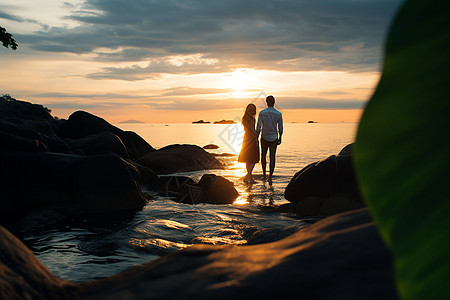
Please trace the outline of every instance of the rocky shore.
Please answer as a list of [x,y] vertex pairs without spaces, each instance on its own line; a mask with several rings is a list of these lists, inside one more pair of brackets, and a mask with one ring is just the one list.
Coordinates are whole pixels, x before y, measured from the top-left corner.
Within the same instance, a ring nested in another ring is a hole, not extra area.
[[[286,297],[299,294],[308,299],[322,298],[345,299],[396,299],[390,256],[378,236],[377,231],[366,210],[354,210],[363,206],[353,173],[351,144],[338,154],[310,164],[295,174],[285,191],[286,198],[293,203],[288,208],[299,216],[333,215],[346,211],[350,212],[326,218],[286,238],[282,235],[253,239],[255,244],[242,247],[217,247],[198,245],[168,255],[148,264],[130,269],[109,278],[80,284],[76,284],[59,279],[49,272],[23,244],[4,228],[0,228],[0,271],[4,276],[0,286],[0,299],[100,299],[147,299],[152,298],[207,299],[211,298]],[[161,175],[179,172],[225,168],[214,155],[195,145],[170,145],[156,150],[134,132],[123,131],[103,119],[83,111],[74,112],[66,121],[52,117],[49,110],[40,105],[3,97],[0,101],[0,152],[2,180],[0,184],[0,224],[7,225],[21,222],[49,224],[65,217],[78,218],[82,215],[137,211],[147,204],[150,196],[143,193],[141,187],[172,197],[177,202],[192,204],[200,203],[231,204],[238,195],[233,183],[222,177],[207,173],[197,182],[188,177]]]
[[141,185],[158,185],[159,174],[223,168],[222,164],[214,156],[197,145],[172,145],[156,150],[134,132],[123,131],[101,118],[84,111],[74,112],[67,120],[57,119],[51,116],[50,111],[42,106],[24,101],[19,101],[9,97],[0,97],[0,152],[1,166],[0,173],[2,180],[0,184],[0,219],[15,221],[19,220],[29,212],[39,208],[66,205],[72,206],[72,211],[80,211],[84,213],[98,213],[141,209],[147,202],[146,196],[142,193]]

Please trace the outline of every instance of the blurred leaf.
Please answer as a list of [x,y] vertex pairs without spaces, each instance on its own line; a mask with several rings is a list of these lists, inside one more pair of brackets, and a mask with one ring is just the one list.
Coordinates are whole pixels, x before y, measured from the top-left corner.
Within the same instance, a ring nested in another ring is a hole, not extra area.
[[450,2],[434,0],[412,0],[405,3],[393,23],[386,44],[385,64],[381,80],[362,117],[355,145],[355,162],[362,191],[383,238],[390,249],[394,260],[398,288],[402,299],[448,299],[450,295],[450,286],[447,282],[450,277],[450,90]]

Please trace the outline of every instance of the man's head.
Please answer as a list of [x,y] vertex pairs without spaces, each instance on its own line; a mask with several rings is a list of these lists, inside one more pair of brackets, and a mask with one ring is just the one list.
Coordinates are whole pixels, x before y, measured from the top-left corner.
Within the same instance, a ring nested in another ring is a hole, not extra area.
[[273,107],[275,103],[275,98],[271,95],[266,97],[266,102],[269,107]]

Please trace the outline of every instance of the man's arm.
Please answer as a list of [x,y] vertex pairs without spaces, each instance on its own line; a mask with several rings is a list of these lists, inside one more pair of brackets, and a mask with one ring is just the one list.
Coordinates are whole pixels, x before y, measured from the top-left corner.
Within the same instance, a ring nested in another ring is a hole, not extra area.
[[280,119],[278,121],[278,128],[279,136],[277,144],[280,145],[282,141],[283,127],[283,122],[282,115],[280,115]]

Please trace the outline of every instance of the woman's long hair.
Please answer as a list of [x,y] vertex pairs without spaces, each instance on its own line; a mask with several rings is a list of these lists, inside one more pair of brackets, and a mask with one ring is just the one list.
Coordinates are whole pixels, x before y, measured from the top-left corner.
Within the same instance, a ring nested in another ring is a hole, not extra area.
[[246,123],[246,118],[247,120],[252,119],[254,119],[256,114],[256,107],[253,103],[247,105],[245,112],[242,118],[242,123],[243,125],[245,121]]

